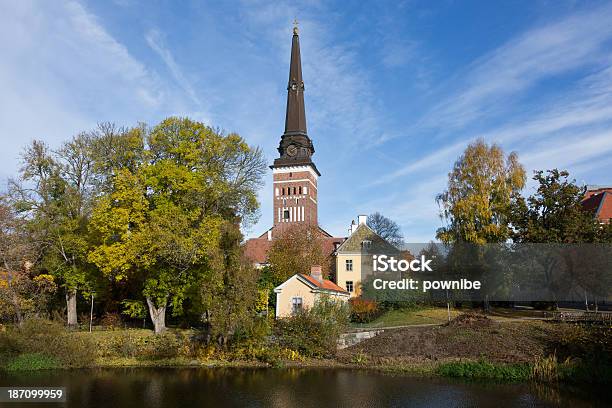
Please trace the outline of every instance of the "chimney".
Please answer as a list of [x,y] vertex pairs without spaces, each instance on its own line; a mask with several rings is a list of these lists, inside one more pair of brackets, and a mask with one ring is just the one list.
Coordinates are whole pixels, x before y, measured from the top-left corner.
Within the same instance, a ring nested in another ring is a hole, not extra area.
[[355,222],[355,220],[352,220],[350,227],[350,234],[354,233],[358,226]]
[[358,225],[366,224],[367,220],[367,215],[358,215]]
[[323,281],[321,266],[312,266],[311,269],[311,276],[320,282],[324,282]]

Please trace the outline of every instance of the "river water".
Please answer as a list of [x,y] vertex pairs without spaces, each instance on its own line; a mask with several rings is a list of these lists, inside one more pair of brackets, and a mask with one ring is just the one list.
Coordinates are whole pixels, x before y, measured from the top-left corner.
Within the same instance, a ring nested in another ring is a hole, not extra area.
[[67,403],[5,403],[0,405],[12,408],[41,406],[46,407],[60,406],[89,408],[106,407],[114,408],[133,407],[167,408],[174,407],[338,407],[545,407],[567,406],[572,407],[612,406],[610,391],[606,389],[561,386],[555,387],[527,384],[472,383],[440,379],[424,379],[362,370],[340,369],[263,369],[177,368],[127,368],[121,369],[59,370],[12,374],[0,373],[0,386],[64,386],[67,390]]

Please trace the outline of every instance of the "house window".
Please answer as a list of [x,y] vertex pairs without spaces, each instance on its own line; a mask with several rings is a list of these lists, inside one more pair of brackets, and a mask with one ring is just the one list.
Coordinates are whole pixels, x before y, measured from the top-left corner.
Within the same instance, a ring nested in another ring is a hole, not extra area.
[[290,210],[287,209],[283,211],[283,218],[288,220],[290,217]]
[[351,293],[352,293],[354,289],[353,285],[353,281],[346,281],[346,290]]
[[369,240],[366,240],[362,241],[362,248],[365,249],[369,249],[371,245],[372,242]]
[[353,271],[353,260],[351,259],[347,259],[345,262],[346,267],[346,271]]
[[303,302],[301,297],[295,297],[293,298],[292,299],[292,313],[294,314],[298,312],[302,309],[303,305]]

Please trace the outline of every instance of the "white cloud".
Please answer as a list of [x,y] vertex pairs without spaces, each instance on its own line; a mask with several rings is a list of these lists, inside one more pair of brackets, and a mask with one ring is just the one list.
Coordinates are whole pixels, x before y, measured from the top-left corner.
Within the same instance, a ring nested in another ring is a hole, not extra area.
[[508,102],[508,98],[520,94],[544,79],[587,65],[601,62],[603,48],[612,37],[612,6],[608,4],[586,12],[574,14],[559,21],[530,30],[474,62],[463,79],[464,85],[456,92],[451,94],[426,117],[422,124],[426,126],[459,128],[478,119],[492,110],[501,107]]
[[148,44],[158,55],[163,61],[169,70],[172,76],[177,83],[198,106],[202,106],[202,103],[194,88],[183,72],[182,68],[177,63],[172,53],[165,44],[163,37],[158,30],[151,30],[146,34],[145,38]]
[[441,165],[445,165],[454,161],[466,146],[468,142],[463,140],[452,144],[422,157],[386,174],[379,176],[372,182],[365,185],[367,187],[376,186],[389,183],[406,176],[416,173],[425,172],[434,168],[439,169]]
[[0,136],[3,148],[0,154],[0,173],[3,178],[14,175],[17,168],[17,156],[24,145],[34,138],[44,139],[53,146],[80,131],[90,129],[99,121],[111,120],[123,124],[133,124],[141,120],[146,121],[162,107],[167,93],[158,77],[132,55],[125,46],[115,39],[104,27],[99,20],[79,3],[74,1],[21,1],[0,3],[0,47],[2,54],[0,61]]

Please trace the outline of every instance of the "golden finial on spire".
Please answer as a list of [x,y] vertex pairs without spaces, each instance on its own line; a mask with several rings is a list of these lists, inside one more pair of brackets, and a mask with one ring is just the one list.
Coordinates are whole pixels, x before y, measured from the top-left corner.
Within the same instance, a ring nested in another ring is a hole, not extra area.
[[296,19],[294,19],[293,24],[294,25],[293,29],[293,33],[296,35],[298,35],[298,20]]

